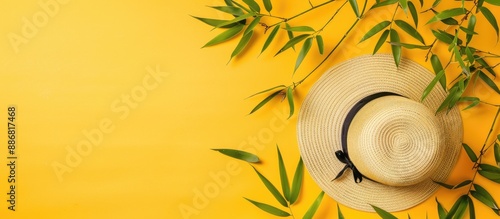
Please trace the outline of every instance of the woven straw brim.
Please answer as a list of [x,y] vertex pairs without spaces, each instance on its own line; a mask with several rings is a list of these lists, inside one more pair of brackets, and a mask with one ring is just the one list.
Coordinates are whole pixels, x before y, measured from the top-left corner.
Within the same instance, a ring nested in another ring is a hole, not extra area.
[[[432,174],[431,178],[415,185],[402,187],[388,186],[368,180],[356,184],[349,169],[342,178],[332,181],[344,166],[335,156],[335,151],[341,150],[341,127],[348,112],[358,101],[369,95],[380,92],[393,92],[419,102],[423,91],[435,76],[422,66],[407,59],[401,61],[399,68],[395,66],[392,56],[388,55],[370,55],[352,59],[342,63],[328,70],[312,87],[302,105],[298,119],[297,129],[298,141],[302,158],[307,169],[315,181],[325,193],[343,205],[359,210],[373,212],[373,208],[369,205],[374,205],[391,212],[408,209],[426,200],[438,189],[438,185],[431,181],[445,181],[455,164],[460,153],[463,134],[462,122],[459,110],[455,107],[447,114],[443,112],[437,114],[437,121],[444,133],[445,146],[438,169]],[[422,103],[434,112],[446,97],[444,90],[438,84]]]

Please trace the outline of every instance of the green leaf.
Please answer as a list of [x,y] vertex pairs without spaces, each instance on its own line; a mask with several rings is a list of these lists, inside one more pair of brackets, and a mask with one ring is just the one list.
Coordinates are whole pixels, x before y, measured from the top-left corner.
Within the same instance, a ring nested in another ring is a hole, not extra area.
[[231,20],[220,24],[214,27],[215,28],[213,29],[218,28],[228,25],[245,20],[250,17],[254,16],[254,14],[252,14],[248,13],[250,14],[245,14],[237,17]]
[[459,97],[461,96],[461,92],[459,91],[458,87],[452,87],[449,91],[448,95],[442,103],[438,108],[436,112],[437,113],[447,108],[449,109],[453,107],[455,103],[453,103],[453,98],[454,100],[457,96]]
[[462,54],[460,52],[458,48],[458,46],[454,46],[453,49],[454,49],[455,59],[459,64],[461,67],[463,72],[471,73],[470,72],[469,68],[465,65],[465,64],[462,58]]
[[476,13],[478,13],[484,2],[484,0],[478,0],[477,2]]
[[484,170],[479,170],[478,173],[482,176],[488,179],[489,180],[494,181],[492,182],[500,183],[500,173],[496,172],[492,172]]
[[472,200],[468,195],[467,198],[467,199],[469,207],[469,219],[475,219],[475,209],[474,204]]
[[447,211],[436,198],[435,200],[436,200],[438,207],[438,211],[439,219],[445,219],[448,213]]
[[465,197],[461,202],[461,203],[457,209],[453,217],[453,219],[462,219],[464,216],[467,209],[468,203],[468,197],[466,194]]
[[316,31],[311,27],[307,26],[297,26],[295,27],[285,27],[284,29],[289,31],[298,32],[312,32]]
[[282,90],[279,90],[275,92],[270,95],[263,100],[257,105],[255,106],[249,114],[252,114],[258,110],[272,99],[279,94],[282,93]]
[[243,2],[247,4],[250,8],[252,11],[256,12],[260,12],[260,6],[253,0],[243,0]]
[[244,25],[239,24],[229,29],[218,35],[207,43],[201,48],[212,46],[229,40],[234,37],[243,30]]
[[293,93],[293,89],[290,85],[290,87],[288,87],[286,94],[289,105],[289,109],[290,109],[288,120],[294,113],[294,106]]
[[438,184],[443,187],[447,189],[451,189],[449,190],[453,189],[454,186],[452,185],[447,184],[442,182],[434,181],[433,182],[437,184]]
[[337,205],[338,215],[338,219],[344,219],[344,217],[338,204]]
[[306,39],[298,56],[296,62],[294,70],[294,72],[298,69],[304,59],[309,51],[312,45],[312,39],[314,38],[310,38]]
[[472,65],[473,63],[474,65],[475,59],[475,58],[472,51],[471,51],[470,47],[466,47],[465,50],[465,54],[466,52],[468,62]]
[[432,8],[434,8],[438,6],[441,2],[441,0],[435,0],[432,6]]
[[244,14],[244,11],[241,9],[237,7],[231,6],[208,6],[210,7],[217,10],[236,16],[240,16]]
[[[223,20],[207,18],[195,17],[197,16],[191,16],[194,18],[204,23],[214,27],[219,25],[225,22],[230,21],[228,20]],[[229,28],[234,26],[238,24],[237,23],[233,23],[225,26],[221,26],[221,28]]]
[[290,197],[290,204],[294,204],[297,201],[302,185],[304,173],[304,167],[302,159],[300,158],[296,168],[293,180],[291,192]]
[[380,208],[373,205],[371,205],[372,207],[379,216],[383,219],[397,219],[397,217],[396,217],[390,213]]
[[277,88],[284,88],[287,86],[283,85],[280,85],[273,87],[259,92],[252,95],[248,97],[247,98],[247,99],[255,96],[260,94],[268,92]]
[[468,35],[478,35],[478,33],[473,31],[474,30],[471,30],[462,26],[461,26],[458,28]]
[[[401,46],[395,45],[391,45],[392,51],[392,52],[396,66],[398,67],[400,63],[402,56],[401,52],[402,52]],[[390,40],[391,42],[400,43],[400,39],[398,34],[396,30],[392,29],[390,31]]]
[[271,1],[272,0],[263,0],[264,6],[266,10],[266,11],[271,12],[273,8]]
[[497,204],[489,192],[478,184],[474,184],[475,191],[471,191],[471,195],[478,200],[484,204],[492,209],[499,210],[499,208]]
[[233,51],[231,55],[231,56],[230,60],[240,54],[245,48],[247,46],[253,35],[253,30],[252,30],[247,33],[248,34],[243,35],[243,36],[240,41],[237,45],[235,49]]
[[387,1],[382,1],[375,4],[370,8],[370,10],[373,9],[380,7],[381,7],[397,3],[400,0],[385,0]]
[[492,80],[485,74],[481,71],[478,71],[479,77],[491,88],[495,91],[500,94],[500,91],[496,84],[495,84],[493,80]]
[[261,19],[261,17],[256,17],[247,27],[245,30],[246,31],[242,34],[246,35],[254,29],[259,23]]
[[486,164],[480,164],[479,166],[481,170],[483,170],[494,173],[500,173],[500,168],[492,165]]
[[408,0],[399,0],[399,4],[400,4],[402,9],[403,9],[406,14],[407,14],[408,10]]
[[245,198],[246,200],[250,202],[257,207],[266,212],[272,214],[276,216],[283,217],[287,217],[291,215],[289,213],[282,210],[273,206],[263,203],[251,200],[252,199]]
[[403,47],[409,49],[417,49],[426,50],[432,47],[430,46],[423,45],[419,45],[404,43],[400,43],[390,42],[391,45],[394,45]]
[[304,40],[310,36],[310,34],[303,34],[298,36],[297,36],[289,40],[279,51],[275,56],[283,52],[292,47],[298,43]]
[[384,31],[380,37],[374,49],[373,54],[377,53],[377,52],[385,42],[386,41],[388,36],[389,36],[390,31],[388,29]]
[[[287,31],[288,36],[289,40],[293,39],[294,37],[294,35],[292,31]],[[285,27],[287,28],[291,28],[291,26],[287,23],[285,23]],[[292,47],[295,51],[295,47],[293,46]]]
[[409,24],[406,22],[402,20],[395,20],[396,25],[398,26],[407,33],[411,36],[416,39],[423,44],[425,44],[423,37],[422,37],[418,31]]
[[454,186],[452,189],[457,189],[468,185],[472,183],[472,181],[470,180],[466,180]]
[[462,97],[458,100],[461,102],[471,102],[471,104],[462,110],[464,110],[464,111],[474,107],[478,105],[480,103],[480,99],[476,97]]
[[[472,15],[469,18],[468,24],[468,28],[467,29],[472,31],[473,33],[475,28],[476,22],[476,16],[474,14],[470,14]],[[466,44],[468,45],[472,39],[472,38],[474,34],[472,33],[467,33],[466,40]]]
[[474,56],[476,61],[493,76],[496,77],[496,74],[492,67],[489,65],[488,64],[484,59],[476,55],[477,56]]
[[471,148],[467,144],[463,143],[462,144],[462,145],[468,156],[472,162],[476,162],[478,158],[477,157],[477,156]]
[[[444,75],[444,70],[438,56],[434,54],[432,54],[431,59],[431,63],[434,71],[436,75],[440,72],[441,72],[442,70]],[[442,87],[445,91],[447,90],[446,85],[447,87],[446,77],[441,77],[441,79],[439,81]]]
[[277,34],[279,29],[280,29],[279,25],[275,26],[269,35],[265,42],[261,51],[262,54],[268,47],[272,41],[273,41]]
[[286,170],[284,163],[279,147],[277,147],[278,159],[279,163],[279,167],[280,177],[282,189],[285,199],[289,201],[290,199],[290,187],[288,178]]
[[425,99],[430,93],[433,89],[437,83],[437,82],[441,80],[442,76],[443,78],[445,74],[445,72],[444,70],[440,70],[442,71],[438,72],[434,78],[428,85],[422,94],[421,101],[425,100]]
[[455,8],[451,9],[445,10],[437,14],[426,23],[429,24],[435,22],[440,21],[444,19],[451,18],[455,16],[462,15],[466,14],[467,11],[463,8]]
[[315,199],[314,203],[310,206],[308,210],[303,217],[303,219],[312,219],[318,208],[322,200],[324,195],[324,191],[321,191],[317,198]]
[[229,149],[213,149],[211,150],[217,151],[221,153],[230,157],[242,160],[248,162],[252,163],[256,163],[260,162],[259,158],[255,155],[254,154],[239,150]]
[[356,0],[349,0],[349,2],[357,18],[358,17],[359,19],[360,15],[359,8]]
[[462,211],[462,209],[467,207],[467,195],[462,195],[455,203],[452,207],[447,215],[446,219],[448,219],[457,218],[457,214],[458,216]]
[[288,207],[288,205],[284,197],[283,196],[269,180],[259,172],[256,168],[252,166],[255,171],[258,175],[259,177],[266,187],[276,199],[279,203],[285,207]]
[[224,0],[224,2],[225,2],[227,6],[233,6],[232,0]]
[[316,40],[318,47],[319,53],[322,55],[324,52],[324,43],[323,39],[321,35],[316,35]]
[[497,0],[485,0],[485,2],[486,2],[493,5],[500,6],[500,2]]
[[500,168],[500,147],[498,143],[495,143],[494,148],[495,160],[497,164],[497,166],[499,166]]
[[374,35],[381,31],[390,25],[392,23],[389,21],[383,21],[376,25],[365,34],[362,38],[359,43],[360,43],[368,39]]
[[453,41],[453,37],[451,37],[447,34],[443,33],[442,31],[438,31],[432,30],[433,35],[439,40],[447,44],[451,44]]
[[[495,30],[497,34],[497,42],[499,38],[499,28],[498,24],[494,15],[489,9],[485,7],[481,7],[480,10],[481,12],[485,17],[491,25]],[[491,2],[485,1],[489,3]]]
[[412,2],[410,1],[408,1],[408,7],[413,20],[416,28],[417,26],[418,28],[418,23],[419,19],[418,14],[416,8]]

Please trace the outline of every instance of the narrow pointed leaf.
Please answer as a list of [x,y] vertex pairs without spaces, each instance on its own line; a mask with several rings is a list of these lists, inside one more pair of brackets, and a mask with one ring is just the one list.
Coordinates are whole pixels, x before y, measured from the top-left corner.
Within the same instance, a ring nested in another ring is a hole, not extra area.
[[287,207],[288,207],[288,205],[284,197],[283,196],[269,180],[259,172],[256,168],[252,166],[259,177],[266,187],[276,199],[282,206]]
[[357,18],[358,17],[359,19],[360,15],[359,8],[357,2],[357,0],[349,0],[349,2]]
[[224,0],[224,2],[225,2],[227,6],[233,6],[232,0]]
[[300,32],[312,32],[316,31],[311,27],[307,26],[298,26],[294,27],[286,27],[283,29],[289,30],[287,31]]
[[459,23],[456,19],[452,18],[447,18],[442,20],[441,21],[441,22],[448,25],[453,25],[451,26],[455,25],[458,25]]
[[442,182],[434,181],[433,182],[437,184],[438,184],[443,187],[447,189],[451,189],[449,190],[453,189],[454,186],[452,185],[447,184]]
[[254,16],[254,14],[252,14],[248,13],[250,14],[245,14],[237,17],[231,20],[220,24],[214,27],[214,28],[218,28],[235,23],[245,20],[250,17]]
[[[204,23],[214,27],[218,26],[223,23],[228,21],[230,20],[223,20],[207,18],[204,18],[193,16],[192,17]],[[237,23],[233,23],[225,26],[221,26],[221,28],[229,28],[234,26],[238,24]]]
[[416,39],[423,44],[425,44],[423,37],[422,37],[418,31],[409,24],[406,22],[402,20],[395,20],[396,25],[398,26],[407,33],[411,36]]
[[455,16],[462,15],[464,15],[467,11],[463,8],[455,8],[451,9],[448,9],[441,12],[437,14],[426,23],[429,24],[435,22],[440,21],[447,18],[451,18]]
[[478,33],[473,31],[474,30],[471,30],[462,26],[461,26],[458,28],[468,35],[478,35]]
[[[393,45],[392,46],[391,44],[392,52],[396,66],[399,66],[402,56],[401,46]],[[390,32],[390,40],[391,42],[400,43],[400,39],[398,34],[395,29],[391,29]]]
[[421,8],[422,6],[423,8],[424,0],[419,0]]
[[453,219],[462,219],[464,216],[467,209],[468,203],[468,197],[469,196],[465,195],[459,206],[456,211],[453,217]]
[[432,6],[434,8],[438,6],[441,2],[441,0],[435,0]]
[[472,181],[470,180],[466,180],[454,186],[452,189],[457,189],[468,185],[472,183]]
[[239,24],[229,29],[218,35],[203,46],[203,48],[206,47],[212,46],[229,40],[236,36],[239,33],[243,30],[244,25]]
[[404,11],[407,15],[408,9],[408,0],[399,0],[399,3],[401,7]]
[[388,29],[384,31],[381,35],[374,49],[373,54],[377,53],[377,52],[386,41],[389,35],[390,31]]
[[292,47],[298,43],[304,40],[310,36],[310,34],[304,34],[295,37],[289,40],[280,50],[276,55],[277,55],[283,52]]
[[293,93],[293,89],[290,85],[290,87],[288,87],[286,94],[289,105],[289,115],[288,120],[294,113],[294,106]]
[[419,19],[418,14],[416,8],[412,2],[410,1],[408,1],[408,7],[413,20],[416,28],[417,26],[418,28],[418,23]]
[[476,97],[462,97],[458,100],[461,102],[472,102],[467,107],[463,109],[464,111],[474,107],[478,105],[480,103],[480,99]]
[[447,211],[436,198],[435,201],[436,199],[438,209],[438,213],[439,219],[446,219],[447,213],[448,213]]
[[235,49],[233,51],[231,55],[231,59],[235,57],[241,53],[245,48],[247,46],[253,35],[253,31],[251,30],[250,32],[244,35],[243,36],[240,41],[237,45]]
[[462,58],[462,55],[459,50],[457,46],[454,46],[453,48],[455,56],[455,60],[458,61],[458,62],[462,69],[462,71],[469,73],[470,73],[470,70],[469,69],[465,64]]
[[282,92],[282,90],[279,90],[275,92],[270,95],[263,100],[257,105],[255,106],[249,114],[252,114],[258,110],[272,99],[276,96]]
[[273,8],[273,6],[271,2],[271,0],[263,0],[264,6],[266,10],[266,11],[271,12]]
[[497,164],[497,166],[499,166],[500,168],[500,147],[498,143],[495,143],[494,148],[495,160]]
[[280,28],[278,24],[277,26],[275,26],[269,35],[265,42],[261,51],[262,54],[269,46],[276,36]]
[[259,23],[261,19],[261,17],[257,17],[251,22],[250,23],[245,30],[245,32],[243,34],[245,35],[254,30],[254,29]]
[[500,6],[500,1],[496,0],[483,0],[486,2],[493,5]]
[[432,47],[430,46],[423,45],[419,45],[404,43],[400,43],[390,42],[391,45],[401,46],[401,47],[409,49],[417,49],[426,50]]
[[318,46],[319,53],[322,55],[324,52],[324,43],[323,39],[321,35],[317,35],[316,37],[316,41]]
[[273,206],[263,203],[259,202],[246,198],[245,199],[260,209],[266,212],[276,216],[283,217],[287,217],[291,215],[289,213],[282,210]]
[[452,105],[451,103],[453,98],[458,95],[459,95],[458,87],[452,87],[449,91],[448,95],[442,103],[438,108],[436,111],[436,113],[437,113],[447,108]]
[[252,95],[246,98],[250,98],[255,96],[261,94],[271,91],[278,88],[284,88],[287,86],[283,85],[280,85],[273,87],[259,92]]
[[[288,36],[289,40],[293,39],[294,37],[294,35],[292,31],[287,31]],[[291,28],[291,26],[287,23],[285,23],[285,27],[287,28]],[[296,47],[292,46],[293,50],[295,50],[295,48]]]
[[499,210],[499,207],[489,192],[478,184],[474,184],[475,192],[471,191],[471,195],[473,195],[473,197],[480,201],[487,206],[493,209],[498,210]]
[[484,0],[478,0],[477,2],[477,6],[476,9],[477,7],[476,11],[476,15],[478,13],[484,2]]
[[[470,14],[472,15],[469,18],[468,24],[468,28],[467,29],[472,31],[473,33],[475,28],[476,22],[476,16],[474,14]],[[466,44],[468,45],[472,39],[472,38],[474,34],[468,33],[466,36]]]
[[256,163],[260,162],[259,158],[255,155],[254,154],[239,150],[229,149],[211,149],[213,150],[221,153],[227,156],[241,160],[252,163]]
[[495,30],[497,35],[497,42],[499,38],[499,27],[496,19],[494,15],[489,9],[485,7],[481,7],[480,10],[481,12],[491,25]]
[[300,193],[300,192],[302,185],[304,173],[304,168],[302,159],[300,158],[294,174],[293,182],[292,183],[292,187],[290,195],[290,204],[294,204],[297,200]]
[[337,203],[338,217],[336,218],[340,219],[344,219],[344,217],[338,204]]
[[471,148],[467,144],[463,143],[462,145],[468,156],[472,162],[476,162],[477,160],[477,156]]
[[496,172],[492,172],[484,170],[479,170],[478,173],[482,176],[488,179],[489,180],[494,181],[492,182],[500,183],[500,173]]
[[496,77],[496,74],[492,67],[489,65],[488,64],[484,59],[476,55],[477,56],[474,56],[477,62],[485,69],[494,77]]
[[303,219],[312,219],[314,215],[319,207],[319,205],[320,205],[324,195],[324,191],[321,191],[317,198],[315,199],[314,203],[310,206],[308,210],[303,217]]
[[475,58],[472,51],[471,51],[470,47],[466,47],[465,50],[465,54],[466,52],[468,62],[472,65],[474,64],[475,60]]
[[312,39],[314,38],[307,38],[304,43],[296,61],[295,67],[294,69],[294,73],[297,70],[306,56],[310,49],[312,44]]
[[440,41],[441,41],[447,44],[451,44],[453,41],[453,37],[449,37],[449,35],[442,33],[444,32],[432,30],[433,35]]
[[445,71],[444,70],[440,70],[442,71],[438,72],[434,78],[428,85],[422,94],[421,101],[425,100],[425,99],[430,93],[434,88],[438,81],[440,81],[442,77],[444,77],[445,73],[444,75]]
[[486,164],[480,164],[479,166],[481,170],[483,170],[494,173],[500,173],[500,168],[492,165]]
[[477,218],[475,216],[475,209],[473,201],[470,197],[471,196],[467,196],[467,199],[469,207],[469,219],[473,219]]
[[376,25],[365,34],[362,38],[359,43],[360,43],[368,39],[374,35],[381,31],[390,25],[392,23],[389,21],[383,21]]
[[[434,54],[431,57],[431,62],[434,72],[437,74],[442,71],[444,75],[444,70],[442,65],[440,61],[438,56]],[[445,91],[447,90],[446,85],[447,87],[446,76],[442,77],[441,78],[439,81],[441,85],[441,86]]]
[[[450,219],[455,218],[457,212],[463,208],[464,203],[467,203],[466,196],[468,195],[463,195],[458,199],[449,211],[446,217],[446,219]],[[466,208],[466,205],[465,206]]]
[[236,16],[240,16],[244,14],[244,11],[240,8],[232,6],[209,6],[212,8],[220,11],[223,12]]
[[384,1],[378,2],[371,7],[370,10],[373,9],[380,7],[381,7],[397,3],[399,1],[397,0],[388,0]]
[[288,178],[286,170],[284,163],[279,147],[277,147],[278,158],[279,164],[279,168],[281,184],[283,193],[286,200],[290,201],[290,187]]
[[243,0],[243,2],[249,6],[251,10],[256,12],[260,12],[260,6],[253,0]]
[[481,71],[478,72],[480,79],[481,79],[491,88],[495,91],[500,94],[500,90],[494,82],[493,80],[492,80],[485,74]]
[[397,217],[396,217],[390,213],[376,206],[371,205],[372,207],[379,216],[383,219],[397,219]]

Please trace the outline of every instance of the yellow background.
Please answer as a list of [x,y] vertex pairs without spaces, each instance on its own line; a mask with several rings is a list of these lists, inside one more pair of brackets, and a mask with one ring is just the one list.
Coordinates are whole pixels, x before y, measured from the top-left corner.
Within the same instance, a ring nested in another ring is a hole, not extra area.
[[[204,6],[224,4],[222,0],[174,1],[120,1],[68,0],[58,2],[56,11],[45,19],[41,13],[46,13],[37,0],[3,1],[0,5],[0,64],[1,68],[0,91],[0,121],[7,124],[7,107],[12,104],[17,106],[18,143],[16,212],[7,211],[8,173],[5,127],[1,130],[0,170],[0,218],[183,218],[180,209],[191,209],[191,218],[275,218],[251,205],[243,197],[278,205],[260,181],[250,166],[214,152],[210,148],[239,148],[256,153],[264,162],[255,166],[274,183],[279,185],[276,151],[276,143],[280,146],[291,178],[299,156],[295,134],[296,116],[286,120],[288,107],[278,101],[251,116],[246,114],[264,97],[244,98],[258,91],[280,84],[287,85],[301,78],[322,59],[315,46],[297,73],[292,77],[296,54],[291,50],[276,57],[272,56],[286,40],[285,34],[279,34],[276,42],[263,55],[257,56],[265,39],[262,28],[258,28],[252,47],[226,65],[237,40],[206,49],[200,47],[220,32],[188,16],[193,15],[220,19],[229,17]],[[375,24],[392,16],[393,6],[367,14],[341,47],[296,93],[297,110],[310,87],[327,68],[343,60],[370,53],[378,37],[357,45],[362,35]],[[465,132],[464,141],[477,151],[481,148],[496,108],[481,105],[463,113]],[[326,51],[330,50],[353,21],[352,11],[347,6],[324,32]],[[297,218],[301,218],[320,191],[307,173],[299,201],[292,209]],[[478,15],[481,40],[473,39],[473,45],[499,54],[500,48],[496,43],[494,30]],[[339,2],[322,8],[313,14],[293,21],[292,25],[310,24],[318,29],[338,6]],[[274,0],[274,15],[290,16],[308,8],[308,1]],[[428,201],[408,211],[394,213],[403,219],[409,213],[414,218],[437,218],[436,202],[432,196]],[[471,164],[463,153],[448,183],[457,183],[472,177]],[[337,218],[336,202],[326,195],[315,218]],[[85,132],[95,133],[101,127],[102,139],[77,158],[65,159],[88,142]],[[448,209],[465,190],[450,191],[441,188],[435,195]],[[21,44],[14,47],[8,38],[13,34],[23,37],[23,28],[36,17],[38,23]],[[498,103],[500,98],[480,82],[473,92],[485,100]],[[340,205],[346,218],[375,218],[375,214],[355,211]],[[424,60],[425,51],[404,51],[404,56],[431,68]],[[476,202],[478,218],[497,217],[488,208]],[[428,42],[433,38],[424,25],[430,15],[423,14],[419,26]],[[498,186],[477,178],[500,202]],[[453,1],[444,1],[439,10],[460,4]],[[53,166],[61,164],[68,168],[59,176]],[[151,77],[148,68],[160,75],[158,81]],[[400,32],[404,41],[413,42],[408,36]],[[490,7],[497,16],[500,12],[498,7]],[[485,161],[493,163],[491,151]],[[390,52],[387,44],[380,52]],[[434,52],[445,52],[444,46]],[[127,97],[133,96],[128,106]],[[314,5],[322,2],[313,0]]]

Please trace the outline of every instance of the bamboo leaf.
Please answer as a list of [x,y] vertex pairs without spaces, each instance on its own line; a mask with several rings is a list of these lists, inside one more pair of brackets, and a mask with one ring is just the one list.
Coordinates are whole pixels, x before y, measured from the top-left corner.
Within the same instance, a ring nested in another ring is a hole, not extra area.
[[271,0],[263,0],[264,6],[266,10],[266,11],[271,12],[273,8],[273,6],[271,2]]
[[421,8],[422,6],[423,8],[424,0],[419,0]]
[[231,0],[224,0],[224,2],[225,2],[227,6],[233,6],[233,4]]
[[[478,8],[485,17],[491,25],[495,30],[497,35],[497,41],[498,43],[499,35],[499,29],[498,24],[494,15],[489,9],[485,7]],[[485,1],[489,3],[491,2],[487,1]]]
[[338,204],[337,205],[338,215],[338,219],[344,219],[344,217]]
[[452,189],[457,189],[468,185],[472,183],[472,181],[470,180],[466,180],[454,186],[453,187]]
[[288,120],[294,113],[294,106],[293,93],[293,89],[290,85],[290,87],[288,87],[287,92],[286,94],[289,105],[289,109],[290,109]]
[[399,0],[399,3],[404,12],[407,14],[408,10],[408,0]]
[[283,217],[287,217],[291,215],[289,213],[282,210],[273,206],[263,203],[251,200],[252,199],[244,198],[248,201],[260,209],[268,213],[272,214],[276,216]]
[[277,26],[275,26],[269,35],[265,42],[261,51],[262,54],[269,46],[276,36],[278,32],[278,31],[280,28],[278,24]]
[[453,219],[462,219],[464,216],[467,209],[468,203],[468,196],[466,195],[463,196],[465,197],[461,202],[461,203],[457,209],[453,217]]
[[426,23],[429,24],[435,22],[440,21],[447,18],[451,18],[455,16],[462,15],[464,15],[467,11],[463,8],[454,8],[446,10],[445,10],[437,14]]
[[436,200],[438,207],[438,213],[439,219],[445,219],[448,213],[447,211],[436,198],[435,200]]
[[474,204],[472,200],[468,195],[467,198],[467,199],[469,207],[469,219],[475,219],[475,209]]
[[311,27],[307,26],[297,26],[295,27],[285,27],[284,29],[289,31],[298,32],[312,32],[316,31]]
[[418,14],[416,8],[412,2],[410,1],[408,1],[408,7],[413,20],[416,28],[417,26],[418,28],[418,23],[419,19]]
[[474,184],[475,191],[471,191],[471,195],[478,200],[484,204],[492,209],[497,210],[499,210],[499,208],[497,204],[489,192],[481,186],[477,184]]
[[319,53],[322,55],[324,52],[324,43],[323,39],[321,35],[316,35],[316,40],[318,47]]
[[279,203],[285,207],[288,207],[288,205],[284,197],[283,196],[269,180],[259,172],[256,168],[252,166],[255,171],[258,175],[259,177],[266,187],[276,199]]
[[314,203],[310,206],[308,210],[303,217],[303,219],[312,219],[318,208],[321,203],[322,200],[324,195],[324,191],[321,191],[317,198],[315,199]]
[[[434,71],[436,75],[440,72],[443,71],[443,75],[445,73],[441,63],[438,56],[434,54],[431,57],[431,63]],[[441,77],[439,81],[442,87],[445,91],[447,90],[446,87],[447,83],[446,81],[446,77]]]
[[221,153],[227,156],[241,160],[251,163],[256,163],[260,162],[259,158],[255,155],[254,154],[239,150],[229,149],[211,149],[213,150]]
[[[287,31],[288,36],[289,40],[293,39],[294,37],[294,35],[292,31]],[[291,26],[287,23],[285,23],[285,27],[287,28],[291,28]],[[295,47],[293,46],[292,47],[295,51]]]
[[[473,33],[475,28],[476,22],[476,16],[474,14],[470,14],[472,15],[469,18],[468,24],[468,28],[467,29],[472,31]],[[466,45],[468,45],[472,39],[472,38],[474,34],[472,33],[467,33],[466,38]]]
[[241,0],[246,4],[247,4],[252,11],[256,12],[260,12],[260,6],[253,0]]
[[[392,52],[396,66],[398,67],[400,63],[402,56],[401,51],[401,46],[396,45],[392,45],[391,48],[392,48]],[[400,39],[398,34],[395,29],[391,29],[390,32],[390,38],[391,42],[400,43]]]
[[284,163],[279,147],[277,147],[278,158],[279,164],[279,168],[281,184],[283,193],[286,200],[290,201],[290,187],[288,178],[286,170]]
[[471,73],[470,72],[469,68],[465,65],[465,64],[462,58],[462,55],[459,50],[457,46],[454,46],[453,48],[455,56],[455,60],[458,62],[461,67],[463,72]]
[[275,56],[283,52],[292,47],[298,43],[304,40],[310,36],[310,34],[303,34],[298,36],[297,36],[289,40],[279,51]]
[[310,38],[306,39],[298,56],[296,62],[294,70],[294,73],[297,70],[306,56],[310,49],[312,44],[312,39],[314,38]]
[[452,87],[449,91],[448,95],[442,103],[438,108],[436,112],[437,113],[445,109],[446,108],[450,108],[448,107],[454,105],[451,103],[455,96],[459,95],[460,93],[458,89],[458,87]]
[[493,5],[500,6],[500,2],[496,0],[485,0],[485,2],[486,2]]
[[435,0],[432,6],[432,8],[434,8],[438,6],[441,2],[441,0]]
[[438,31],[432,30],[433,35],[439,40],[447,44],[452,44],[453,40],[453,37],[451,37],[447,34],[443,33],[442,31]]
[[411,36],[416,39],[420,42],[425,45],[424,39],[423,38],[418,31],[409,24],[406,22],[402,20],[395,20],[396,25],[400,27],[403,30]]
[[359,19],[360,15],[359,8],[356,0],[349,0],[349,2],[357,18],[358,17]]
[[255,106],[249,114],[252,114],[258,110],[272,99],[279,94],[282,93],[282,90],[279,90],[275,92],[270,95],[263,100],[257,105]]
[[456,218],[456,217],[461,211],[464,207],[467,207],[466,202],[467,204],[467,195],[463,195],[458,199],[457,200],[448,213],[446,217],[446,219],[449,219]]
[[500,173],[496,172],[492,172],[484,170],[479,170],[478,173],[482,176],[488,179],[489,180],[494,181],[492,182],[500,183]]
[[425,89],[423,93],[422,94],[421,101],[425,100],[425,99],[430,93],[433,89],[437,83],[437,82],[441,80],[442,76],[443,78],[445,74],[444,75],[445,71],[443,70],[442,70],[438,72],[434,78],[428,85]]
[[247,27],[245,30],[246,31],[242,34],[245,35],[246,35],[254,29],[259,23],[261,19],[261,17],[256,17]]
[[239,24],[229,29],[218,35],[207,43],[201,48],[212,46],[229,40],[234,37],[243,30],[244,25]]
[[494,173],[500,173],[500,168],[492,165],[486,164],[480,164],[479,166],[481,170],[483,170]]
[[372,207],[379,216],[383,219],[397,219],[397,217],[396,217],[390,213],[376,206],[372,205],[371,205]]
[[491,73],[493,77],[496,77],[496,74],[492,67],[489,65],[488,64],[484,59],[476,55],[477,56],[474,56],[476,61],[485,69],[490,73]]
[[[204,18],[193,16],[192,17],[204,23],[214,27],[219,25],[225,22],[230,21],[228,20],[223,20],[207,18]],[[233,27],[238,24],[237,23],[233,23],[225,26],[221,26],[221,28],[228,28]]]
[[454,186],[452,185],[447,184],[442,182],[434,181],[433,182],[437,184],[438,184],[443,187],[450,190],[453,189]]
[[292,187],[290,197],[290,204],[294,204],[297,201],[302,185],[304,173],[304,167],[302,159],[300,158],[296,168],[292,184]]
[[477,156],[471,148],[467,144],[463,143],[462,145],[468,156],[472,162],[476,162],[477,160]]
[[500,147],[498,143],[495,143],[494,148],[495,160],[497,164],[497,166],[499,166],[500,168]]
[[384,31],[380,37],[374,49],[373,54],[377,53],[377,52],[385,42],[386,41],[388,36],[389,36],[390,31],[388,29]]
[[247,46],[253,35],[253,30],[252,30],[247,33],[248,34],[243,35],[243,36],[240,41],[237,45],[235,49],[233,51],[231,55],[231,56],[230,60],[240,54],[245,48]]
[[283,85],[279,85],[274,87],[273,87],[259,92],[252,95],[248,97],[247,98],[247,99],[263,93],[265,93],[278,88],[284,88],[287,86]]
[[464,111],[474,107],[478,105],[480,103],[480,99],[476,97],[462,97],[458,100],[461,102],[471,102],[471,104],[467,106],[467,107],[463,109]]
[[365,34],[362,38],[359,43],[360,43],[368,39],[374,35],[381,31],[390,25],[392,23],[389,21],[383,21],[376,25]]
[[409,49],[417,49],[426,50],[430,48],[431,48],[431,46],[421,45],[410,44],[406,43],[402,43],[390,42],[391,45],[394,45],[403,47]]
[[469,48],[471,47],[466,47],[465,50],[465,54],[466,52],[468,62],[472,65],[474,64],[475,60],[475,58],[471,49]]
[[385,0],[387,1],[382,1],[378,2],[371,7],[370,10],[373,9],[380,7],[381,7],[397,3],[399,1],[397,0]]
[[491,88],[495,91],[500,94],[500,91],[496,84],[495,84],[493,80],[492,80],[485,74],[481,71],[478,71],[478,72],[480,79],[481,79]]
[[215,28],[213,29],[218,28],[228,25],[245,20],[250,17],[254,16],[254,14],[252,14],[248,13],[250,14],[245,14],[237,17],[233,19],[226,22],[220,24],[214,27]]
[[212,8],[235,16],[239,16],[244,15],[244,11],[240,8],[232,6],[208,6]]

